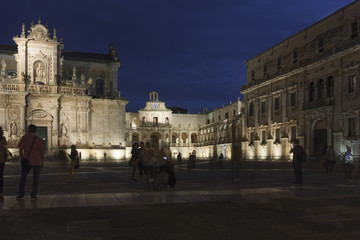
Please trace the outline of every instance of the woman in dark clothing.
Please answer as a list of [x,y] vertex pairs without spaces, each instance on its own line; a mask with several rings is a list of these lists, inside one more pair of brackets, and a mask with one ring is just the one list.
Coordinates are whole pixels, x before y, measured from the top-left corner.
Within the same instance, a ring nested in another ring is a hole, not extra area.
[[70,167],[70,176],[69,178],[71,181],[73,172],[74,174],[74,178],[76,181],[77,174],[77,170],[76,166],[79,164],[78,160],[79,162],[78,150],[77,152],[76,147],[77,146],[73,145],[71,147],[71,152],[69,156],[71,160]]

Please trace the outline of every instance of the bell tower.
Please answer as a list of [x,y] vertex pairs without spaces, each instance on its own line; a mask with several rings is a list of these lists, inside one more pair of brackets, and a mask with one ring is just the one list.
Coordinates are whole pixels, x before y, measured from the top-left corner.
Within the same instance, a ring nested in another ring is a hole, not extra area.
[[41,24],[41,20],[39,18],[38,24],[31,24],[30,30],[28,30],[28,35],[26,35],[24,23],[22,26],[22,31],[20,36],[15,36],[13,39],[18,46],[18,52],[15,56],[17,63],[18,74],[19,78],[31,84],[52,85],[57,85],[57,79],[61,74],[61,68],[62,62],[60,58],[63,45],[62,43],[58,41],[56,34],[56,29],[54,28],[52,39],[48,30],[48,27]]

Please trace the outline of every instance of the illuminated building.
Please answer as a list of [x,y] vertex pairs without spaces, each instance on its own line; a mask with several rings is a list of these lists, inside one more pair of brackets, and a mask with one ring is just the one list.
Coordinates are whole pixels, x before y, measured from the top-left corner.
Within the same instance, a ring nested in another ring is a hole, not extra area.
[[289,152],[292,140],[298,138],[310,156],[318,156],[322,148],[327,145],[334,145],[334,149],[338,152],[344,152],[346,145],[351,146],[354,154],[358,156],[359,144],[360,83],[359,85],[360,62],[359,58],[360,52],[359,23],[360,17],[360,1],[354,2],[316,23],[281,42],[247,61],[247,83],[241,88],[241,92],[244,96],[245,107],[242,134],[242,149],[244,158],[270,160],[283,159],[287,160],[291,158]]
[[160,101],[157,92],[151,92],[145,107],[136,113],[126,112],[126,142],[128,147],[127,156],[130,156],[130,146],[135,142],[150,142],[161,147],[169,147],[173,158],[180,152],[184,158],[188,157],[190,153],[196,152],[197,158],[205,159],[214,157],[222,153],[226,159],[230,159],[235,145],[240,149],[240,130],[241,103],[240,100],[218,109],[208,112],[205,108],[202,114],[184,114],[174,113],[165,106],[165,102]]
[[0,126],[4,129],[4,133],[10,147],[16,147],[19,140],[26,130],[26,126],[31,123],[37,125],[37,132],[45,141],[47,154],[55,155],[59,148],[69,148],[71,144],[76,144],[83,158],[101,159],[106,151],[108,158],[125,159],[125,107],[128,101],[120,97],[117,87],[118,68],[120,64],[115,48],[110,44],[109,54],[98,54],[63,51],[63,42],[58,39],[55,28],[51,37],[48,27],[41,24],[41,20],[36,24],[31,24],[30,30],[26,32],[24,24],[20,35],[13,38],[17,46],[5,45],[0,45]]

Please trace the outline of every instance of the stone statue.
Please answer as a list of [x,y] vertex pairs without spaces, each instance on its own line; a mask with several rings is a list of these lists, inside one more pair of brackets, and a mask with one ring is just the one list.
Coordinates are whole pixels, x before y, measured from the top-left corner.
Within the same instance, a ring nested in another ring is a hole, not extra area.
[[85,74],[82,73],[81,76],[81,84],[84,85],[86,84],[86,79]]
[[75,66],[73,66],[73,71],[72,78],[73,86],[76,87],[76,79],[77,77],[76,76],[77,70]]
[[37,78],[39,79],[43,79],[44,77],[44,70],[41,65],[41,63],[38,63],[38,66],[36,70],[37,74]]
[[5,76],[6,64],[5,60],[3,59],[2,58],[1,65],[1,74],[0,72],[1,76]]
[[15,122],[11,123],[11,135],[15,135],[16,137],[17,133],[17,126]]
[[65,124],[62,124],[61,129],[61,136],[64,137],[62,138],[67,137],[67,131],[68,133],[67,128]]
[[25,25],[23,22],[22,27],[21,37],[25,37]]

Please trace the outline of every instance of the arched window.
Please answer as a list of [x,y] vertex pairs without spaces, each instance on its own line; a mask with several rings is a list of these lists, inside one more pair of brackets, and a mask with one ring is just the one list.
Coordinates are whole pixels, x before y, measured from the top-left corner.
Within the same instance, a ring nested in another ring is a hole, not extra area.
[[249,116],[254,116],[254,109],[253,102],[250,102],[249,107]]
[[315,100],[315,87],[313,82],[312,81],[309,85],[309,102],[311,102]]
[[165,125],[169,125],[169,118],[167,116],[165,119]]
[[318,82],[318,90],[317,88],[318,92],[318,99],[323,99],[324,97],[324,82],[321,78]]
[[146,126],[145,117],[143,117],[142,120],[142,126]]
[[334,79],[331,75],[329,78],[328,76],[327,83],[327,97],[333,97],[334,95]]
[[104,95],[104,80],[102,79],[97,79],[95,82],[95,94],[98,95]]

